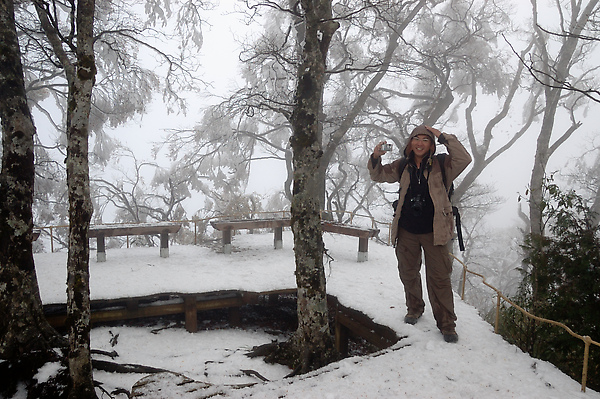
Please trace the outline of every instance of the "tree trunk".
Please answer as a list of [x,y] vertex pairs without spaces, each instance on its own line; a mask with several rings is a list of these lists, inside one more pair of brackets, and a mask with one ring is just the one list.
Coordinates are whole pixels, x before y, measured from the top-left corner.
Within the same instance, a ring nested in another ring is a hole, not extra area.
[[[600,226],[600,185],[596,184],[596,185],[590,187],[592,194],[592,202],[590,207],[591,213],[591,218],[594,226]],[[597,153],[596,159],[590,171],[591,173],[595,173],[596,177],[600,172],[600,153]],[[589,180],[592,182],[600,180],[600,176],[593,178]]]
[[326,56],[332,35],[339,26],[337,22],[331,21],[331,0],[310,1],[302,0],[301,5],[305,18],[306,31],[301,63],[299,70],[294,110],[291,118],[293,133],[291,144],[293,151],[294,183],[291,216],[296,264],[296,276],[298,291],[298,327],[293,342],[294,349],[300,358],[300,372],[307,372],[327,364],[335,352],[329,327],[325,276],[323,262],[323,247],[319,195],[319,165],[322,152],[319,130],[319,116],[321,112],[324,81]]
[[[542,206],[542,187],[549,158],[551,154],[556,148],[551,149],[550,144],[551,136],[554,130],[554,122],[564,84],[569,76],[570,70],[573,63],[573,58],[578,46],[579,38],[582,31],[590,19],[595,17],[594,11],[598,5],[599,0],[591,0],[582,11],[581,4],[571,3],[570,13],[574,16],[570,19],[569,34],[564,36],[559,52],[555,60],[551,58],[545,38],[545,34],[538,23],[537,0],[531,0],[533,8],[534,26],[538,36],[538,44],[539,56],[543,63],[542,68],[544,72],[541,79],[545,89],[546,100],[541,130],[538,137],[536,151],[529,189],[530,193],[529,201],[530,211],[530,232],[535,235],[544,235],[544,229],[542,215],[543,211]],[[562,6],[558,3],[557,8]]]
[[[67,114],[67,153],[66,162],[69,203],[69,244],[67,266],[67,325],[69,329],[69,346],[68,365],[72,385],[68,398],[96,398],[93,382],[90,348],[90,307],[89,284],[89,251],[88,232],[93,209],[90,195],[88,151],[89,121],[92,91],[94,85],[96,70],[93,46],[94,41],[93,32],[95,5],[95,0],[78,0],[75,7],[76,45],[71,42],[64,43],[60,40],[70,40],[70,38],[59,35],[56,26],[52,25],[48,12],[41,3],[36,3],[36,8],[41,24],[52,47],[64,70],[68,83]],[[76,62],[72,63],[62,44],[75,49]]]
[[0,118],[2,122],[2,168],[0,176],[0,261],[0,359],[15,360],[24,355],[39,351],[53,358],[52,347],[64,343],[59,335],[47,322],[44,316],[34,265],[32,246],[33,219],[32,210],[34,179],[34,141],[35,127],[27,104],[20,53],[15,26],[13,0],[0,0]]
[[79,0],[77,4],[77,64],[75,74],[69,78],[69,87],[67,125],[67,178],[69,198],[69,232],[67,306],[69,325],[69,370],[73,385],[69,394],[70,398],[96,398],[93,382],[90,348],[90,305],[89,282],[89,250],[88,231],[93,209],[90,195],[88,155],[89,118],[92,92],[96,71],[93,46],[94,0]]

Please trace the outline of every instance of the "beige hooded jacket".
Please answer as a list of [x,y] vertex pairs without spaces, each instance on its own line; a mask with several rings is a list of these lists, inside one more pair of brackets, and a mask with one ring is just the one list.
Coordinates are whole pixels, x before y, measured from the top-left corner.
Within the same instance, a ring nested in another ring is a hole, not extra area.
[[[448,189],[456,177],[468,166],[472,159],[470,155],[455,135],[442,133],[437,141],[446,147],[449,155],[445,157],[445,165],[440,165],[439,161],[432,153],[430,158],[431,166],[428,178],[429,191],[434,207],[434,218],[433,223],[434,245],[445,245],[452,239],[454,228],[454,222],[451,203],[448,197],[448,193],[442,177],[441,167],[445,167],[447,184]],[[380,157],[374,166],[372,156],[367,165],[372,180],[378,182],[385,182],[389,183],[400,182],[399,197],[399,203],[392,224],[391,241],[396,247],[399,220],[403,202],[410,183],[410,175],[407,167],[400,176],[399,166],[402,162],[401,158],[383,166]],[[428,134],[435,141],[435,136],[420,126],[413,130],[407,142],[409,144],[413,137],[420,134]],[[407,149],[408,144],[404,151],[405,157]]]

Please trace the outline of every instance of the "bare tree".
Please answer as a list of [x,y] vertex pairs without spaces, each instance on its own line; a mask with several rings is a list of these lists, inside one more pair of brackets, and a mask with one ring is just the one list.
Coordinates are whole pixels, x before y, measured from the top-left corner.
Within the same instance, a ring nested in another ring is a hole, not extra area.
[[[67,344],[50,326],[44,316],[37,281],[32,250],[33,228],[32,204],[33,200],[34,165],[34,140],[35,128],[27,103],[19,46],[15,25],[13,0],[1,0],[0,6],[0,117],[2,124],[2,169],[0,175],[0,263],[0,358],[7,361],[7,365],[37,356],[39,364],[57,357],[52,348]],[[9,367],[2,372],[6,377],[0,394],[12,397],[18,376],[12,375]]]
[[[91,181],[95,206],[95,223],[102,223],[102,217],[105,208],[112,206],[116,222],[136,223],[156,221],[181,220],[185,218],[185,212],[182,208],[182,202],[190,196],[189,189],[187,182],[179,180],[179,176],[176,171],[162,168],[155,162],[139,161],[134,152],[126,147],[115,152],[117,161],[114,168],[105,167],[101,169],[100,173],[94,173]],[[147,176],[155,175],[153,179],[147,183]]]
[[[598,14],[599,0],[592,0],[585,2],[556,3],[555,9],[560,17],[559,22],[563,31],[570,32],[570,35],[561,37],[556,54],[552,53],[553,44],[549,41],[546,33],[541,28],[538,12],[538,0],[530,0],[532,5],[533,21],[536,37],[536,43],[533,56],[537,67],[545,72],[542,76],[544,96],[543,94],[544,111],[542,117],[542,124],[538,136],[533,169],[530,181],[529,194],[529,212],[530,232],[535,235],[542,235],[544,231],[542,218],[543,208],[543,197],[542,188],[549,157],[582,125],[575,114],[575,109],[580,105],[584,95],[576,92],[568,92],[568,99],[564,99],[564,89],[562,84],[556,86],[555,82],[566,82],[575,66],[582,61],[584,52],[579,37],[583,30]],[[552,137],[556,130],[555,125],[556,118],[561,102],[566,104],[571,124],[551,143]]]
[[[299,50],[305,27],[293,11],[293,2],[276,2],[272,1],[248,6],[256,13],[264,12],[266,18],[276,20],[256,43],[251,43],[241,56],[248,85],[234,94],[225,102],[207,111],[202,121],[189,135],[184,132],[174,132],[168,142],[172,155],[176,156],[182,149],[186,150],[184,158],[205,174],[210,172],[206,167],[225,169],[234,167],[232,159],[243,165],[247,171],[252,160],[271,158],[285,162],[289,174],[283,189],[290,200],[292,196],[292,152],[287,139],[291,131],[291,123],[294,73],[300,56]],[[327,70],[326,83],[332,87],[324,104],[322,138],[324,148],[323,167],[320,172],[323,183],[320,188],[322,206],[325,196],[324,174],[338,145],[345,143],[344,134],[354,127],[353,121],[361,110],[363,105],[371,101],[370,94],[387,73],[391,57],[398,45],[399,36],[404,28],[427,2],[421,0],[415,5],[396,5],[387,11],[390,27],[377,16],[377,6],[385,7],[385,2],[375,2],[370,5],[359,1],[345,6],[339,5],[337,21],[351,20],[357,9],[369,15],[367,19],[376,20],[376,29],[361,27],[364,37],[356,37],[354,21],[344,24],[345,33],[334,35],[331,67]],[[377,47],[364,56],[359,46],[365,42],[383,37],[387,40],[389,35],[389,47],[383,56]],[[232,138],[243,145],[235,149],[233,158],[221,156],[228,150]],[[349,112],[347,103],[352,101],[359,90],[366,90],[358,99],[358,104]],[[337,80],[353,82],[357,87],[343,87],[337,83],[332,85],[333,77]],[[222,120],[229,120],[228,126],[223,126]],[[208,138],[198,141],[200,135]],[[209,142],[211,150],[207,151]]]
[[[356,181],[356,173],[377,138],[387,138],[401,148],[412,126],[423,122],[448,124],[453,123],[462,104],[472,101],[471,113],[475,112],[479,91],[507,99],[499,120],[506,117],[519,88],[520,71],[508,71],[505,55],[494,45],[500,32],[508,25],[508,19],[497,2],[484,1],[473,4],[470,0],[447,3],[421,1],[396,3],[351,1],[335,4],[336,19],[341,26],[332,39],[330,61],[326,76],[326,93],[322,117],[323,121],[320,198],[324,209],[340,211],[361,209],[361,202],[350,201],[354,191],[360,199],[369,185],[363,180]],[[290,132],[292,67],[297,60],[303,25],[290,13],[281,15],[285,3],[264,2],[271,5],[272,13],[264,12],[260,15],[275,21],[258,41],[249,44],[241,56],[248,85],[232,95],[230,99],[205,113],[205,117],[191,135],[173,133],[169,142],[172,153],[186,149],[185,158],[193,162],[205,174],[209,173],[205,167],[229,168],[232,159],[244,164],[247,171],[252,160],[268,158],[282,160],[289,173],[282,190],[291,198],[292,170],[291,150],[284,139]],[[484,161],[479,164],[484,167],[514,143],[527,128],[522,130],[496,154],[486,157],[493,136],[491,127],[482,138],[476,127],[471,126],[471,136]],[[219,142],[223,143],[218,151],[206,151],[206,142],[198,137],[215,137],[218,131],[220,135]],[[233,137],[243,144],[232,158],[222,157]],[[222,126],[212,120],[223,120],[225,114],[228,118],[228,126]],[[456,196],[460,198],[469,184],[465,184]],[[355,160],[352,172],[344,165]],[[511,74],[516,82],[508,92]],[[471,175],[470,183],[479,175],[482,169]],[[216,155],[226,163],[215,163]],[[259,14],[259,7],[251,9]]]
[[[106,132],[107,126],[116,127],[133,117],[145,113],[148,105],[157,93],[162,95],[166,109],[170,112],[185,112],[187,108],[185,94],[197,92],[204,84],[197,69],[199,65],[199,49],[202,44],[201,10],[210,6],[209,2],[178,0],[138,0],[130,2],[101,2],[96,4],[97,18],[94,35],[97,71],[89,120],[91,163],[102,167],[110,160],[120,143]],[[46,127],[36,139],[36,153],[48,161],[39,164],[35,207],[41,210],[35,214],[44,217],[35,221],[42,225],[65,223],[60,217],[50,221],[50,215],[64,216],[68,211],[59,207],[67,202],[60,199],[67,195],[62,180],[55,172],[65,174],[63,161],[66,156],[65,124],[67,111],[68,83],[65,79],[62,68],[42,30],[34,8],[26,1],[17,8],[17,28],[22,47],[27,49],[23,55],[28,100],[31,108],[39,114],[38,118]],[[52,208],[52,213],[43,211]]]
[[[586,71],[579,77],[569,77],[565,80],[559,80],[559,77],[550,71],[542,65],[540,65],[532,59],[527,59],[520,55],[521,61],[535,81],[541,85],[556,89],[576,92],[585,96],[590,100],[596,102],[600,102],[600,91],[598,88],[598,83],[595,77],[598,67],[594,67]],[[568,38],[577,38],[583,45],[595,46],[600,39],[597,35],[600,32],[598,22],[595,17],[592,17],[586,27],[578,33],[565,30],[573,27],[566,26],[564,19],[560,27],[560,31],[552,31],[539,24],[535,26],[536,30],[540,33],[546,34],[549,38],[554,37],[562,41]],[[584,31],[590,32],[584,35]]]
[[67,156],[66,160],[69,201],[69,245],[67,267],[67,316],[69,332],[69,348],[68,363],[72,386],[69,392],[69,398],[96,398],[93,381],[90,348],[89,246],[88,233],[93,209],[90,197],[88,147],[89,125],[92,91],[95,82],[96,70],[94,55],[94,24],[95,0],[80,0],[69,9],[66,25],[71,27],[67,36],[60,33],[65,27],[60,25],[62,18],[56,7],[49,3],[38,0],[35,4],[41,25],[55,54],[63,68],[68,83],[67,114]]
[[291,224],[294,235],[294,248],[296,268],[298,328],[288,342],[278,345],[276,351],[270,355],[273,359],[283,359],[295,369],[294,373],[305,373],[325,365],[338,358],[329,326],[325,275],[323,261],[324,249],[320,213],[319,189],[320,183],[318,175],[322,153],[321,140],[321,123],[320,116],[322,112],[327,54],[332,37],[339,25],[332,17],[331,0],[322,0],[318,1],[302,0],[296,8],[288,9],[302,22],[303,46],[301,60],[297,68],[296,87],[293,112],[290,118],[293,132],[290,142],[293,150],[293,168],[294,184],[291,211]]
[[304,24],[304,43],[301,62],[298,67],[297,86],[294,100],[295,104],[291,119],[293,134],[290,140],[293,151],[294,185],[291,212],[291,224],[294,235],[294,250],[296,261],[296,278],[298,290],[298,328],[293,339],[294,350],[298,353],[301,366],[300,371],[304,373],[323,366],[335,358],[335,351],[329,327],[323,260],[324,250],[320,215],[319,186],[320,159],[323,155],[321,147],[321,126],[320,117],[322,110],[327,54],[331,40],[339,24],[332,19],[331,0],[322,0],[318,1],[302,0],[301,5]]

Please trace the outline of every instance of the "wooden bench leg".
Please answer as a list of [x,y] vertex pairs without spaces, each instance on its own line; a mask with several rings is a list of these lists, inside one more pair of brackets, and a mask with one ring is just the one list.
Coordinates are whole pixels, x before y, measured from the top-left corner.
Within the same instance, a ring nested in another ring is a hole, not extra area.
[[358,256],[357,262],[363,262],[368,260],[368,237],[359,237]]
[[104,235],[98,235],[97,238],[97,262],[106,262],[105,238]]
[[169,236],[168,232],[161,232],[160,239],[160,257],[164,258],[168,258],[169,256],[169,240],[168,236]]
[[225,229],[222,231],[223,249],[224,254],[231,254],[232,250],[231,246],[231,242],[232,230],[230,229]]
[[279,226],[274,228],[274,249],[282,249],[283,247],[283,242],[282,235],[283,227]]

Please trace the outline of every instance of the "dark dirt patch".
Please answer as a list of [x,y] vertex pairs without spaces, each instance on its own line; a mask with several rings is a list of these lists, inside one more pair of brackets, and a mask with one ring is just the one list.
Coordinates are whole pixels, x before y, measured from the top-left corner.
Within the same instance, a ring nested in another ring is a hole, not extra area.
[[[267,296],[261,297],[258,304],[246,305],[235,309],[238,310],[234,318],[230,309],[207,310],[198,312],[198,331],[237,328],[247,330],[260,330],[272,335],[276,338],[282,336],[287,339],[297,328],[296,295],[279,295],[274,299]],[[105,323],[101,325],[118,326],[134,326],[155,327],[155,331],[167,328],[185,328],[184,314],[166,316],[137,319],[119,322]],[[348,356],[359,356],[377,352],[378,348],[362,338],[350,335],[348,345]],[[335,322],[334,317],[335,309],[330,309],[330,323],[331,333],[334,334]],[[100,325],[95,323],[94,327]]]

